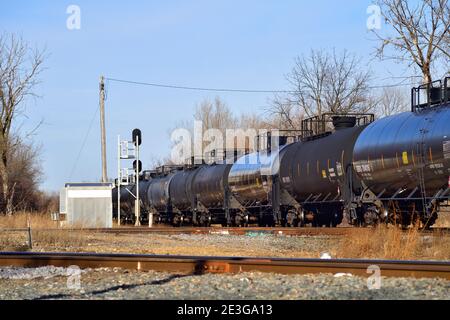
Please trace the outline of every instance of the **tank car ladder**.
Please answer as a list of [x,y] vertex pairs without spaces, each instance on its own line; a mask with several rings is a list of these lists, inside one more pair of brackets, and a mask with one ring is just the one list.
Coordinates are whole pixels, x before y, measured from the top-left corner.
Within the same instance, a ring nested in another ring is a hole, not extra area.
[[429,209],[427,202],[427,198],[425,181],[425,177],[424,170],[426,164],[425,147],[424,149],[425,143],[425,136],[428,131],[427,129],[422,129],[420,130],[422,137],[422,141],[417,144],[417,151],[419,162],[419,164],[417,173],[419,185],[420,195],[422,203],[422,209],[425,216],[427,219],[430,216]]

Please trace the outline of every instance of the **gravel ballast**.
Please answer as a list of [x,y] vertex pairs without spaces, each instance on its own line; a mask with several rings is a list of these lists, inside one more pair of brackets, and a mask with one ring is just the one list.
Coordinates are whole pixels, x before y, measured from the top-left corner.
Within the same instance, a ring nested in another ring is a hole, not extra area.
[[28,269],[22,268],[2,267],[0,271],[0,299],[388,299],[450,299],[450,281],[439,279],[388,278],[382,277],[380,289],[368,290],[367,278],[348,275],[317,274],[311,275],[286,275],[262,273],[243,273],[231,275],[208,274],[202,275],[181,275],[157,272],[141,272],[107,268],[82,270],[51,267],[33,268]]

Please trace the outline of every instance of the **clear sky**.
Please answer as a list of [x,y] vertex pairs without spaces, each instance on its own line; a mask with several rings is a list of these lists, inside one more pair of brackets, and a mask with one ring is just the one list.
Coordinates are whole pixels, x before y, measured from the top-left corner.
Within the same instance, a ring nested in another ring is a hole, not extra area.
[[[34,46],[45,48],[49,54],[37,93],[42,97],[28,102],[27,113],[23,128],[28,130],[44,119],[43,123],[33,139],[43,147],[42,159],[45,178],[41,186],[45,190],[58,190],[67,181],[96,181],[101,176],[99,119],[97,115],[72,177],[71,172],[89,126],[98,106],[98,79],[101,74],[114,78],[192,86],[257,89],[289,89],[284,76],[292,67],[294,57],[313,49],[346,49],[359,55],[371,67],[380,83],[390,82],[389,73],[403,75],[401,66],[372,61],[371,54],[375,45],[366,27],[368,0],[263,1],[259,0],[236,1],[232,0],[166,1],[49,1],[14,1],[0,0],[0,31],[19,33]],[[107,86],[108,96],[106,103],[108,170],[109,177],[117,177],[116,143],[118,133],[126,137],[134,127],[141,128],[143,134],[142,155],[145,168],[152,160],[169,154],[169,131],[178,121],[191,119],[195,106],[205,98],[222,97],[235,113],[252,111],[262,112],[261,107],[266,106],[272,95],[268,94],[194,92],[127,85],[109,82]],[[74,4],[81,8],[81,30],[70,30],[66,27],[67,7]]]

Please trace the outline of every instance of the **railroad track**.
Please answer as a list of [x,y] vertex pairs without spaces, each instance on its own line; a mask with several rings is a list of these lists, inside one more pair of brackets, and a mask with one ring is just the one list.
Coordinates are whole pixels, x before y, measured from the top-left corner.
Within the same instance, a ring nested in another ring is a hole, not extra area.
[[367,269],[371,266],[377,266],[381,272],[381,276],[398,277],[412,277],[421,278],[425,277],[450,279],[450,261],[395,261],[389,260],[311,259],[279,258],[220,257],[202,256],[175,256],[153,255],[118,254],[63,253],[2,252],[0,256],[0,266],[36,267],[52,265],[59,267],[67,267],[75,265],[81,268],[117,267],[142,271],[150,270],[168,272],[188,274],[223,273],[256,272],[265,272],[287,274],[325,273],[348,273],[361,276],[371,276]]
[[[152,228],[144,227],[117,227],[113,228],[89,228],[79,229],[75,228],[65,229],[32,229],[32,231],[45,231],[49,232],[65,230],[69,231],[96,232],[101,233],[124,234],[163,234],[167,235],[184,234],[222,235],[265,235],[308,236],[342,236],[360,232],[363,230],[370,230],[370,228],[340,227],[334,228],[321,228],[305,227],[299,228],[277,227],[249,227],[245,228],[233,227],[182,227],[178,228],[172,227],[156,227]],[[450,228],[432,228],[434,229],[420,231],[423,235],[435,234],[450,235]],[[29,228],[20,228],[18,229],[0,229],[0,232],[28,232]]]
[[302,228],[258,227],[239,228],[237,227],[183,227],[179,228],[163,227],[152,228],[140,227],[128,228],[124,228],[102,229],[98,230],[99,232],[110,233],[144,233],[167,234],[189,234],[234,235],[262,235],[266,234],[277,235],[288,235],[297,236],[304,235],[308,236],[321,235],[335,235],[337,236],[349,234],[350,232],[354,232],[354,228]]
[[[280,235],[303,236],[317,236],[321,235],[330,236],[341,236],[359,232],[362,230],[371,230],[372,228],[339,227],[333,228],[301,227],[303,228],[275,227],[249,227],[245,228],[233,227],[180,227],[182,228],[166,227],[149,228],[145,227],[120,227],[122,228],[102,229],[95,229],[99,232],[110,233],[145,233],[168,234],[211,234],[234,235],[261,235],[265,234]],[[450,235],[450,228],[434,228],[432,229],[419,231],[423,234],[429,234],[438,233],[448,235]]]
[[[262,235],[266,234],[279,235],[302,236],[300,235],[311,236],[321,235],[340,236],[345,235],[358,230],[352,227],[338,228],[301,228],[257,227],[240,228],[238,227],[156,227],[152,228],[144,227],[116,227],[114,228],[55,228],[46,228],[32,229],[32,231],[37,231],[52,232],[64,230],[71,232],[86,232],[99,233],[122,234],[163,234],[167,235],[184,234],[222,235]],[[0,232],[30,232],[29,228],[2,228]]]

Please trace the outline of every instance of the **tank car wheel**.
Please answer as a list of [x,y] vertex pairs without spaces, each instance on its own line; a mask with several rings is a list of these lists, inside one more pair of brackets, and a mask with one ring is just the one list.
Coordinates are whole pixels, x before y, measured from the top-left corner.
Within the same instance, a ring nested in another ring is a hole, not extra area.
[[202,224],[203,227],[207,227],[206,228],[211,226],[211,219],[206,219]]
[[209,222],[208,218],[203,212],[201,215],[196,218],[198,218],[197,225],[201,227],[206,227],[208,226],[208,222]]
[[249,227],[249,217],[247,214],[244,218],[244,227],[247,227],[245,228]]
[[285,223],[287,227],[293,227],[297,225],[298,223],[297,212],[294,210],[289,210],[286,215]]
[[300,222],[299,221],[298,219],[294,219],[290,222],[287,222],[286,225],[287,227],[292,228],[298,226]]
[[234,221],[235,226],[238,227],[242,227],[244,219],[241,215],[236,215]]
[[221,224],[223,228],[224,227],[232,227],[233,225],[232,221],[228,221],[224,222]]
[[183,216],[177,215],[173,218],[173,219],[172,223],[174,227],[181,227],[183,226],[184,218]]

